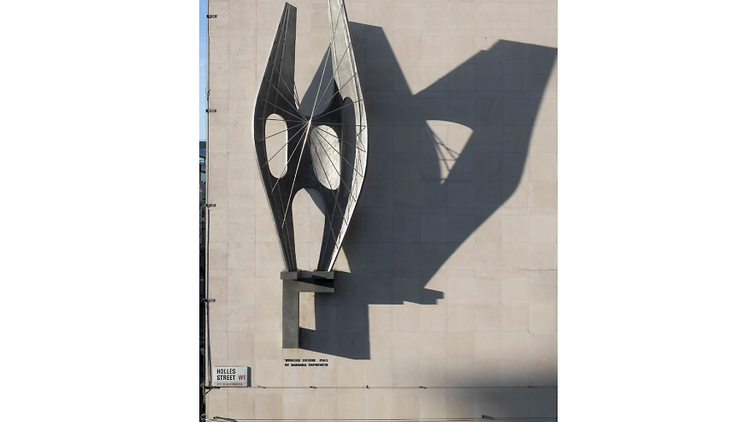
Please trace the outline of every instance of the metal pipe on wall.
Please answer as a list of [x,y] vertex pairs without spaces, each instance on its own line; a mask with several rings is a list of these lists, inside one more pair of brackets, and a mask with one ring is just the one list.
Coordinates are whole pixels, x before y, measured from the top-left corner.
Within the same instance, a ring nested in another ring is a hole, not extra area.
[[[205,215],[204,220],[204,272],[203,276],[204,284],[203,310],[204,314],[204,324],[203,328],[204,334],[204,371],[203,402],[202,404],[205,411],[206,399],[206,395],[212,386],[211,371],[209,323],[209,262],[210,218],[209,183],[210,175],[209,156],[210,144],[209,127],[210,121],[209,114],[210,73],[208,67],[210,60],[210,25],[209,10],[210,0],[206,0],[206,81],[206,97],[205,156],[204,160],[205,172],[204,203],[200,205],[203,207]],[[205,415],[200,416],[205,419]]]

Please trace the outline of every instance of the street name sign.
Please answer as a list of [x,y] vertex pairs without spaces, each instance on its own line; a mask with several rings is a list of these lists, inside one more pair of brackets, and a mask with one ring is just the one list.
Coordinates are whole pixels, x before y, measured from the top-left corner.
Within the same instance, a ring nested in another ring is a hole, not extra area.
[[213,367],[213,387],[248,387],[248,367]]

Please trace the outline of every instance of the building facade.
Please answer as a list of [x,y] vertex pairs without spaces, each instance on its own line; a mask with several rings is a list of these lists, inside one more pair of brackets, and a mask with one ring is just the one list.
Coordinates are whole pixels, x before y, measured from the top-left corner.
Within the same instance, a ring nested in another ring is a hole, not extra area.
[[[205,394],[205,417],[209,420],[382,420],[501,419],[547,421],[557,419],[557,38],[555,1],[345,1],[349,25],[367,112],[369,144],[367,171],[359,202],[335,266],[335,293],[300,295],[300,348],[282,348],[282,256],[268,203],[259,176],[252,131],[254,103],[284,4],[280,1],[209,0],[208,29],[207,204],[207,304],[206,367],[249,367],[249,387],[211,387]],[[327,1],[303,0],[290,2],[297,9],[295,81],[302,109],[309,108],[326,73],[330,32]],[[298,192],[291,206],[295,223],[295,243],[300,269],[315,269],[325,222],[314,193]],[[282,172],[287,162],[273,163]],[[267,148],[284,148],[282,141]]]

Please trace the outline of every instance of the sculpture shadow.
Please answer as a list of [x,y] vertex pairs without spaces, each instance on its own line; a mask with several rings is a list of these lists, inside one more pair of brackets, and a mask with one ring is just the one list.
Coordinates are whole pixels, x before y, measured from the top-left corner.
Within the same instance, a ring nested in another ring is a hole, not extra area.
[[[511,197],[521,182],[532,132],[544,91],[556,59],[557,49],[501,40],[487,50],[482,50],[417,93],[412,92],[382,28],[351,22],[350,27],[356,59],[366,101],[369,137],[369,154],[366,178],[357,208],[343,247],[351,273],[337,273],[336,293],[315,295],[315,330],[300,329],[300,348],[353,359],[371,359],[370,332],[420,331],[419,306],[383,307],[376,320],[370,320],[371,305],[435,304],[444,296],[442,292],[426,288],[427,283],[479,226]],[[473,267],[457,262],[450,270],[473,276]],[[314,80],[305,96],[315,95],[318,78]],[[321,61],[317,78],[327,65]]]

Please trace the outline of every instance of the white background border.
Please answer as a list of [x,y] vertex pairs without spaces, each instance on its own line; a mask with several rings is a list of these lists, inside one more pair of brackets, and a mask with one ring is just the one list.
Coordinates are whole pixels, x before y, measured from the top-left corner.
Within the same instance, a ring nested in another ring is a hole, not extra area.
[[74,2],[44,1],[12,3],[1,26],[3,50],[2,128],[3,132],[2,268],[3,378],[3,420],[198,421],[199,376],[198,325],[198,97],[198,1],[107,2],[88,0]]
[[[198,2],[156,0],[145,3],[110,3],[86,0],[74,3],[43,1],[14,3],[3,26],[3,173],[3,307],[5,380],[3,387],[6,420],[196,420],[198,401],[198,180],[197,166]],[[559,416],[561,421],[738,420],[747,416],[748,342],[747,272],[748,250],[748,145],[747,9],[739,2],[698,3],[645,1],[625,3],[581,1],[560,4],[559,104],[560,374]],[[28,370],[45,368],[44,377]]]
[[561,421],[719,421],[748,419],[746,385],[749,377],[748,306],[748,198],[750,175],[748,169],[748,43],[747,6],[733,1],[701,2],[645,1],[627,2],[575,1],[559,5],[559,311],[559,416]]

